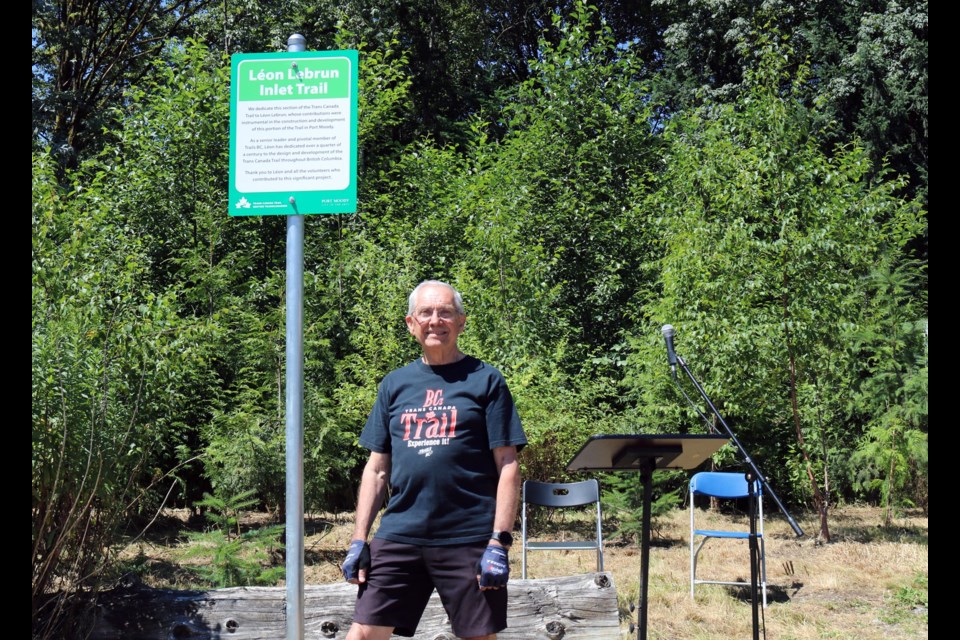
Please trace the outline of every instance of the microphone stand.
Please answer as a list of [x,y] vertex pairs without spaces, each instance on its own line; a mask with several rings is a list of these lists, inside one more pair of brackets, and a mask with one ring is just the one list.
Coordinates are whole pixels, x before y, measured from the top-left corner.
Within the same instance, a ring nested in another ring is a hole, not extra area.
[[[677,383],[678,388],[691,407],[695,410],[706,426],[708,433],[716,433],[717,430],[710,420],[693,401],[689,396],[682,386]],[[676,383],[676,372],[675,369],[671,372]]]
[[[734,434],[698,381],[689,369],[683,359],[677,354],[677,362],[708,405],[732,441],[740,451],[745,462],[749,465],[753,477],[760,482],[762,488],[775,502],[797,536],[801,537],[805,534],[786,509],[765,478]],[[755,509],[751,506],[750,520],[751,524],[751,545],[750,549],[751,557],[751,601],[753,610],[754,638],[756,640],[759,634],[757,592],[757,574],[755,564],[756,540],[755,517]],[[751,473],[748,471],[748,487],[752,487],[750,480]],[[674,375],[675,381],[679,388],[679,382]],[[750,502],[755,502],[752,497]]]
[[743,455],[744,460],[749,466],[765,491],[772,498],[786,518],[792,529],[799,538],[805,534],[786,509],[754,462],[734,434],[724,419],[684,361],[678,354],[677,361],[707,404],[732,441]]

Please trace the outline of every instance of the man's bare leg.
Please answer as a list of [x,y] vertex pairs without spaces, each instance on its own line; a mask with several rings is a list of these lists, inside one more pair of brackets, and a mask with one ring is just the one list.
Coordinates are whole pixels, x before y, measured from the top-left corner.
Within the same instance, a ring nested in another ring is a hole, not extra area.
[[389,640],[394,628],[387,626],[381,626],[367,625],[356,623],[352,623],[345,640]]

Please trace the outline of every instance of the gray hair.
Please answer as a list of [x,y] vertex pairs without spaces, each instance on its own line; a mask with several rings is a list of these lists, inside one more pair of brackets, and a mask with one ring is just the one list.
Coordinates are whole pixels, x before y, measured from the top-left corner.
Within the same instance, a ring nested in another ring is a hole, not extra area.
[[465,311],[461,294],[450,284],[437,280],[425,280],[416,286],[409,296],[408,301],[408,315],[414,315],[417,297],[421,289],[427,286],[441,286],[449,289],[453,292],[455,306],[459,314],[465,315]]

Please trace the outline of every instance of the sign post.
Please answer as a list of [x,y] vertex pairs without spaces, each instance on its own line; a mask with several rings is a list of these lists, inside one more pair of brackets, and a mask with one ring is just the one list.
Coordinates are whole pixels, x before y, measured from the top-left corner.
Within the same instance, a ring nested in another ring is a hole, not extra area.
[[287,640],[304,640],[303,444],[303,350],[302,343],[304,214],[356,213],[357,116],[358,100],[358,51],[305,52],[305,37],[295,33],[288,38],[288,52],[232,55],[231,88],[229,212],[230,216],[287,215],[286,358],[286,509],[285,532],[286,566],[286,618]]

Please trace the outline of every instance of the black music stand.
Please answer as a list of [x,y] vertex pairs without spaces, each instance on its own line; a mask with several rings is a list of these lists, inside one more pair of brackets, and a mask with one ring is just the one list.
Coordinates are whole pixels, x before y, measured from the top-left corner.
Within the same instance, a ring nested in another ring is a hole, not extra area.
[[692,470],[705,461],[730,439],[723,435],[680,434],[635,434],[631,435],[593,435],[567,465],[567,471],[591,470],[596,471],[639,471],[644,489],[641,546],[641,576],[638,631],[638,640],[646,640],[649,543],[652,484],[652,472],[656,469],[670,468]]

